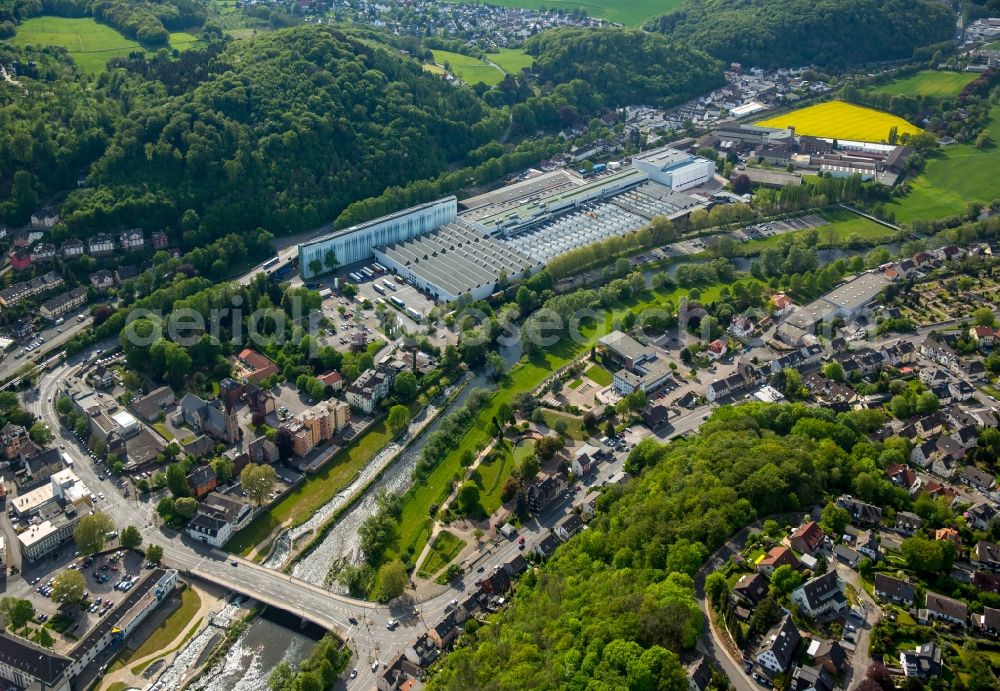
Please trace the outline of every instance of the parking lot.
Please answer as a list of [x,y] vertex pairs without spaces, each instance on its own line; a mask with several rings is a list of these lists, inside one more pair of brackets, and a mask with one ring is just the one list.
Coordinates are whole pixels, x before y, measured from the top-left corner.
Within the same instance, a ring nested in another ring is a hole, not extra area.
[[60,615],[57,604],[50,599],[52,583],[62,569],[53,569],[44,576],[36,576],[29,578],[32,589],[28,597],[36,611],[36,622],[41,623],[51,622],[49,626],[56,641],[55,651],[68,650],[87,631],[91,628],[125,597],[146,568],[146,564],[139,554],[120,550],[116,552],[92,557],[74,557],[64,568],[83,572],[86,584],[85,602],[72,619]]

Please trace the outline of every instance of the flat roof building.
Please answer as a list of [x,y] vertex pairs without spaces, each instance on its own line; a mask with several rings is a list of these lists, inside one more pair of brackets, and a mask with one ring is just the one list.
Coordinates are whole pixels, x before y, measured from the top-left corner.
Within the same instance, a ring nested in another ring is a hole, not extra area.
[[450,302],[465,294],[471,295],[473,300],[489,297],[493,292],[502,272],[510,278],[519,278],[540,267],[540,262],[492,238],[471,223],[457,219],[434,232],[373,250],[377,260],[391,271],[398,274],[437,299]]
[[668,147],[664,147],[641,154],[633,159],[633,167],[648,174],[649,179],[659,183],[675,191],[682,191],[711,181],[715,173],[715,163],[706,159]]
[[403,242],[451,222],[457,217],[457,200],[454,195],[412,207],[360,224],[336,231],[311,241],[298,245],[299,269],[302,279],[309,279],[333,268],[327,261],[331,256],[336,262],[335,266],[341,266],[374,258],[374,248]]

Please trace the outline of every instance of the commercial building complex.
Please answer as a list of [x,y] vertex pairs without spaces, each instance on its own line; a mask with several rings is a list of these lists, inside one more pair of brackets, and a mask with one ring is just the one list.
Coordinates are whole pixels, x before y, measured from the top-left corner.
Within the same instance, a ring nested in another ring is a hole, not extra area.
[[57,548],[65,541],[71,538],[75,527],[81,517],[91,510],[91,492],[72,470],[66,469],[51,475],[48,483],[12,500],[11,507],[20,522],[28,527],[18,534],[22,555],[29,561],[35,561]]
[[650,179],[663,185],[674,191],[681,191],[707,183],[714,177],[715,165],[712,161],[670,148],[665,147],[642,154],[634,159],[633,166],[638,170],[645,172]]

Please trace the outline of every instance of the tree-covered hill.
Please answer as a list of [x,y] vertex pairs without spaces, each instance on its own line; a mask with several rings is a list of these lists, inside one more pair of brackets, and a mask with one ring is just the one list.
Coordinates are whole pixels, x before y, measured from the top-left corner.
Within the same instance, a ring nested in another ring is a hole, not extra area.
[[832,66],[911,58],[915,49],[949,40],[954,30],[955,14],[942,3],[925,0],[685,0],[678,9],[650,22],[647,27],[673,37],[686,40],[722,60],[763,67],[773,67],[809,65]]
[[870,442],[865,435],[885,420],[881,411],[836,412],[799,405],[748,404],[718,409],[695,436],[664,446],[649,437],[631,452],[625,468],[639,478],[624,486],[610,488],[598,503],[598,512],[587,528],[560,547],[544,566],[523,576],[510,607],[495,619],[464,636],[429,685],[435,689],[551,689],[615,688],[684,690],[688,687],[676,652],[693,647],[700,631],[701,617],[694,595],[692,578],[710,552],[755,518],[777,512],[803,510],[828,495],[850,489],[856,492],[861,478],[886,506],[906,500],[882,477],[881,468],[902,454],[898,449]]
[[[231,43],[218,54],[174,62],[165,70],[142,68],[143,78],[138,80],[128,61],[102,74],[98,86],[104,94],[120,102],[125,112],[105,154],[94,164],[88,180],[92,187],[73,193],[62,211],[71,233],[116,223],[172,225],[184,215],[185,245],[190,247],[233,230],[265,226],[278,234],[313,227],[333,219],[349,202],[381,193],[386,187],[436,175],[475,148],[497,137],[506,125],[504,113],[487,107],[470,89],[450,86],[398,52],[329,27],[304,26]],[[175,81],[185,85],[174,97]]]
[[536,58],[533,68],[542,83],[549,82],[559,84],[578,79],[585,81],[607,107],[640,103],[671,105],[678,104],[721,85],[724,81],[720,64],[701,51],[670,40],[661,35],[630,29],[581,29],[573,28],[543,32],[528,40],[524,49]]

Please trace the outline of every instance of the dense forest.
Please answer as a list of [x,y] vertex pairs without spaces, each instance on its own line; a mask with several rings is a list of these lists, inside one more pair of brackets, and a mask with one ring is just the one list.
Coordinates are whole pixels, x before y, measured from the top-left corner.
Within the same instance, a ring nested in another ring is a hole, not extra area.
[[[687,689],[677,652],[694,647],[702,622],[691,579],[708,555],[732,534],[755,518],[777,512],[800,510],[823,501],[826,495],[851,488],[853,478],[881,478],[880,468],[897,455],[864,436],[884,422],[882,411],[835,412],[801,405],[748,404],[718,409],[696,435],[664,445],[649,437],[631,452],[625,468],[638,478],[625,485],[609,488],[599,500],[597,514],[586,529],[559,548],[544,566],[523,576],[511,606],[493,621],[466,633],[429,685],[433,689],[605,688]],[[894,490],[890,486],[883,488],[891,504]]]
[[674,42],[661,35],[633,29],[578,29],[574,28],[543,32],[526,41],[525,50],[537,59],[533,68],[541,83],[563,84],[576,79],[584,80],[602,100],[606,107],[643,103],[665,106],[676,105],[713,89],[725,83],[720,64],[701,51]]
[[949,40],[954,32],[955,14],[943,4],[929,0],[747,0],[735,4],[729,0],[685,0],[677,10],[651,21],[647,27],[686,41],[725,61],[770,68],[811,65],[836,67],[851,64],[912,58],[915,49]]
[[[486,107],[470,89],[454,88],[396,52],[330,28],[301,27],[231,43],[217,55],[173,62],[170,69],[146,69],[133,59],[125,70],[113,69],[101,74],[97,85],[105,95],[122,103],[124,111],[105,154],[91,168],[88,188],[72,193],[62,209],[70,233],[82,234],[93,228],[125,223],[158,226],[174,224],[183,217],[184,247],[194,247],[230,231],[264,226],[279,233],[315,227],[335,217],[350,202],[380,193],[388,186],[437,175],[453,161],[500,135],[505,125],[503,113]],[[174,96],[169,95],[178,80],[191,87]],[[146,79],[136,81],[131,70],[142,73]]]

